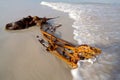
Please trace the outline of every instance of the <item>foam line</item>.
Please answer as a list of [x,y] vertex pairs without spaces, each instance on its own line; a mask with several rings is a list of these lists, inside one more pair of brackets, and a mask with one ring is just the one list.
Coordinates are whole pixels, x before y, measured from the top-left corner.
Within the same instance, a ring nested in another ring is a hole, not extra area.
[[74,33],[73,31],[74,37],[74,38],[78,43],[79,44],[83,44],[100,45],[104,45],[101,47],[105,48],[102,54],[103,56],[97,59],[100,61],[93,64],[88,64],[87,62],[89,62],[93,63],[95,60],[96,59],[90,60],[85,60],[81,61],[77,64],[80,66],[76,69],[71,70],[71,74],[73,75],[73,79],[76,80],[111,80],[116,79],[116,80],[120,79],[119,75],[120,73],[119,62],[120,60],[119,55],[120,49],[119,51],[120,44],[117,42],[120,42],[120,36],[119,38],[120,32],[120,27],[119,29],[120,21],[120,6],[107,5],[103,4],[72,4],[64,3],[56,2],[58,3],[48,2],[44,2],[44,1],[39,4],[44,5],[45,5],[54,9],[57,10],[68,13],[69,17],[73,19],[74,21],[72,27],[74,27]]

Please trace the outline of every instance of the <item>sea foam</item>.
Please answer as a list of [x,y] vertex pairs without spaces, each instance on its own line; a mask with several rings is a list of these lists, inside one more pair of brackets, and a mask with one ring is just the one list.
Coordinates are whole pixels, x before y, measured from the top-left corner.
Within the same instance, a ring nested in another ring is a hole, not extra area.
[[68,13],[69,17],[73,19],[74,21],[72,27],[74,27],[74,32],[73,32],[75,41],[78,41],[78,44],[82,44],[85,43],[87,44],[100,46],[102,49],[102,55],[98,58],[94,64],[89,64],[88,62],[94,63],[93,62],[96,60],[85,60],[81,61],[81,59],[78,63],[79,67],[76,69],[71,70],[71,74],[73,75],[73,79],[76,80],[120,80],[120,67],[119,69],[120,61],[119,55],[120,49],[119,51],[120,45],[120,36],[119,38],[120,32],[120,13],[120,6],[111,5],[101,4],[72,4],[64,3],[56,2],[58,3],[50,2],[42,2],[39,4],[44,5],[45,5],[54,9],[57,10],[67,13]]
[[[110,25],[112,27],[109,23],[111,23],[115,22],[116,24],[119,24],[118,20],[120,20],[118,17],[113,18],[115,17],[113,16],[120,16],[119,14],[116,14],[117,10],[116,7],[108,6],[101,4],[102,5],[98,4],[93,4],[95,5],[87,4],[72,4],[62,3],[58,2],[60,3],[45,2],[41,2],[42,5],[45,5],[57,10],[68,13],[70,17],[70,18],[74,19],[74,22],[72,26],[74,27],[74,33],[73,31],[74,37],[74,39],[78,41],[79,44],[85,43],[88,44],[94,44],[101,43],[101,41],[107,44],[109,42],[107,42],[110,38],[108,34],[106,33],[112,34],[112,32],[107,30],[105,31],[109,26]],[[118,33],[114,33],[115,36]],[[106,37],[103,37],[103,35],[106,35]],[[106,28],[104,27],[105,25],[106,27]],[[103,10],[104,8],[104,12]],[[116,21],[118,22],[116,22],[114,21]],[[112,37],[114,37],[113,35]],[[101,34],[102,33],[104,34]]]

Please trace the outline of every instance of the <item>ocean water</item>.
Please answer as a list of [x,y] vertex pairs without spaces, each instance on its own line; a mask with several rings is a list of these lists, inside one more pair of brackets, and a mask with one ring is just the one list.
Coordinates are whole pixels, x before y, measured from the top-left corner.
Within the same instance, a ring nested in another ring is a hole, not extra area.
[[[90,45],[98,47],[102,49],[102,53],[96,60],[93,64],[88,63],[88,61],[79,61],[78,63],[79,67],[76,69],[71,70],[71,74],[73,75],[73,80],[120,80],[120,40],[120,8],[119,1],[111,0],[107,1],[109,0],[99,2],[100,0],[97,2],[93,0],[89,0],[94,2],[91,3],[86,0],[88,2],[81,3],[79,2],[83,0],[79,0],[78,3],[74,1],[74,3],[68,1],[69,3],[63,1],[61,2],[47,2],[43,1],[39,4],[41,5],[50,7],[56,10],[62,11],[63,12],[68,13],[69,17],[74,20],[72,27],[74,28],[74,33],[73,31],[74,37],[73,37],[78,43],[79,44],[90,44]],[[115,4],[118,3],[117,5]]]
[[[44,0],[46,1],[38,0],[0,0],[0,8],[1,10],[0,15],[1,20],[0,18],[0,34],[3,27],[7,22],[9,22],[14,21],[19,18],[30,14],[35,15],[40,15],[40,11],[38,11],[40,7],[37,6],[33,7],[33,5],[38,5],[40,2],[40,5],[47,6],[52,8],[63,12],[68,13],[69,17],[74,20],[72,27],[74,28],[74,33],[73,31],[74,37],[73,37],[78,43],[79,44],[84,44],[82,43],[90,44],[90,45],[98,47],[102,49],[102,53],[93,64],[88,63],[88,61],[79,61],[78,65],[80,66],[76,69],[71,70],[71,74],[73,75],[73,80],[120,80],[120,34],[120,1],[118,0]],[[34,10],[39,12],[31,13],[35,11]]]

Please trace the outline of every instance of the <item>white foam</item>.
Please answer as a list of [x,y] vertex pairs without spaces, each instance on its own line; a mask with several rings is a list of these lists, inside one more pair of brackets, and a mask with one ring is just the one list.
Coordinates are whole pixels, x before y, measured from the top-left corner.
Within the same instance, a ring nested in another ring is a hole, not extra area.
[[[119,10],[117,10],[116,7],[114,7],[103,5],[94,5],[86,4],[88,5],[83,4],[77,5],[79,4],[74,5],[76,4],[59,3],[47,2],[42,1],[44,2],[42,2],[39,4],[45,5],[57,10],[65,12],[69,14],[70,18],[74,19],[75,21],[72,26],[75,28],[74,31],[74,39],[78,41],[79,44],[83,43],[90,44],[95,44],[101,41],[105,43],[107,43],[109,39],[109,36],[105,33],[106,27],[107,28],[111,26],[112,27],[109,23],[111,23],[115,22],[115,24],[117,19],[117,24],[119,24],[119,21],[120,19],[117,17],[114,16],[120,16],[120,15],[115,13]],[[112,37],[116,38],[118,38],[114,36],[117,35],[117,33],[114,34],[116,35],[112,35]],[[107,38],[101,36],[104,34],[107,36]],[[106,32],[111,33],[113,32],[110,31],[106,31]],[[113,9],[111,12],[111,8]],[[104,12],[103,10],[104,8]],[[102,30],[103,32],[101,32]],[[100,33],[104,33],[102,34]],[[78,37],[79,35],[79,39]]]
[[81,76],[80,77],[80,73],[79,68],[78,68],[71,70],[71,73],[73,77],[73,80],[83,80]]
[[80,70],[79,70],[81,66],[81,62],[82,63],[88,62],[92,64],[96,61],[96,58],[93,59],[83,60],[78,61],[77,66],[78,64],[78,68],[74,69],[71,70],[71,73],[73,77],[73,80],[83,80],[83,79],[80,73]]
[[[83,18],[87,16],[88,14],[88,19],[89,17],[88,12],[87,15],[85,16],[83,15],[85,12],[86,10],[87,9],[82,6],[76,5],[78,6],[69,4],[61,3],[55,3],[45,2],[41,2],[42,5],[45,5],[57,10],[61,11],[66,12],[69,14],[70,18],[74,19],[75,21],[72,26],[75,28],[74,33],[75,37],[73,38],[78,41],[79,44],[81,44],[81,42],[86,43],[90,42],[94,42],[94,40],[90,41],[90,38],[89,40],[86,38],[89,38],[87,37],[92,38],[91,36],[92,36],[89,32],[85,26],[84,24],[83,26],[83,22],[84,22],[82,18],[82,15],[83,17]],[[90,12],[90,11],[91,10],[87,11]],[[79,39],[78,37],[79,35]],[[85,37],[82,37],[83,36]],[[83,38],[80,38],[81,37]]]
[[[120,36],[119,38],[120,32],[120,27],[119,29],[120,23],[120,10],[119,12],[120,7],[112,6],[113,5],[95,4],[75,4],[61,3],[45,2],[41,2],[42,5],[45,5],[57,10],[68,13],[71,19],[72,18],[74,21],[72,27],[74,27],[74,33],[73,31],[74,37],[74,39],[78,41],[78,44],[86,43],[87,44],[103,45],[102,47],[106,49],[103,49],[102,57],[98,59],[98,62],[94,63],[95,60],[96,62],[96,59],[90,60],[92,59],[80,61],[78,63],[79,67],[76,69],[71,70],[72,75],[74,80],[112,80],[114,79],[119,80],[120,68],[118,68],[120,64],[119,61],[120,61],[119,54],[120,51],[118,47],[120,47],[118,42],[120,42]],[[86,64],[88,62],[93,63],[95,64],[90,65]],[[114,66],[116,68],[113,70]]]

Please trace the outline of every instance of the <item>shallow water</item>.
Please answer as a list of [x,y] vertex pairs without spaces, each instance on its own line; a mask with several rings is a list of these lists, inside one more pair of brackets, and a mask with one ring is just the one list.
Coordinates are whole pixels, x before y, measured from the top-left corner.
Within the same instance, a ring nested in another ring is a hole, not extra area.
[[45,5],[54,9],[57,10],[67,13],[68,13],[69,17],[73,19],[74,21],[73,25],[74,30],[73,35],[74,33],[74,38],[78,43],[79,44],[90,44],[90,45],[98,47],[102,49],[102,54],[99,56],[94,64],[90,64],[86,62],[82,62],[78,63],[80,65],[79,68],[72,70],[71,71],[74,80],[120,80],[120,67],[119,69],[120,61],[120,39],[120,17],[120,5],[108,4],[97,4],[99,3],[93,4],[75,4],[69,3],[51,2],[41,2],[42,5]]
[[[82,4],[78,4],[82,0],[77,0],[72,2],[69,0],[62,0],[62,2],[70,2],[69,4],[67,3],[61,3],[43,2],[40,4],[45,5],[46,5],[60,11],[68,13],[68,14],[74,21],[73,25],[72,25],[74,28],[74,33],[73,31],[74,37],[74,38],[78,43],[79,44],[85,43],[98,47],[102,49],[102,53],[93,65],[87,62],[83,62],[77,63],[80,65],[79,68],[71,70],[71,74],[73,75],[73,79],[76,80],[120,80],[120,67],[119,69],[120,61],[120,36],[120,13],[120,7],[119,5],[107,4],[98,4],[93,3],[91,4],[86,0],[87,4],[86,3]],[[1,34],[0,38],[4,43],[4,37],[9,42],[9,39],[6,38],[8,36],[10,37],[9,33],[5,33],[3,30],[5,24],[9,22],[15,21],[23,17],[23,16],[32,15],[45,16],[45,15],[49,16],[53,16],[52,12],[53,11],[49,10],[49,14],[44,12],[45,7],[39,5],[39,0],[34,1],[32,0],[6,0],[1,0],[0,3],[0,7],[1,11],[0,16],[1,20],[0,18],[0,34]],[[1,73],[2,72],[0,76],[5,76],[7,78],[11,77],[12,73],[8,73],[13,70],[8,66],[12,65],[11,68],[13,65],[9,63],[10,64],[5,63],[7,64],[2,64]],[[40,80],[40,76],[39,76],[37,74],[41,75],[40,72],[37,72],[39,69],[40,64],[37,68],[30,68],[31,70],[35,69],[35,74],[33,73],[32,72],[34,78],[32,79],[35,79],[36,77],[35,78],[36,74],[38,77],[36,78]],[[108,0],[104,0],[103,3],[114,3],[120,3],[120,1],[116,0],[118,1],[115,0],[112,2],[112,0],[110,0],[110,2]],[[20,69],[16,68],[15,70],[20,72],[22,75],[22,70],[24,69]],[[30,78],[31,75],[28,74],[28,76],[24,75],[24,74],[28,73],[27,72],[23,74],[23,75]],[[5,43],[8,48],[9,46],[10,48],[11,50],[11,45],[12,43],[8,46],[7,45],[7,43]],[[6,74],[5,73],[5,71],[9,70],[11,70]],[[51,1],[58,2],[58,1],[61,2],[58,0],[53,0]],[[4,60],[9,62],[9,60],[8,58]],[[20,75],[20,74],[16,74],[18,77],[19,79]],[[25,68],[29,70],[27,65]],[[4,54],[5,55],[8,57],[10,57],[8,55]],[[42,76],[43,80],[45,75]],[[43,12],[42,13],[40,9],[42,9]],[[17,42],[15,43],[19,44],[21,43]],[[2,71],[2,67],[3,69],[7,69]],[[77,4],[72,4],[73,2]],[[13,39],[12,36],[10,39]],[[59,71],[59,67],[57,70]],[[17,33],[12,32],[15,34]],[[56,16],[55,13],[54,16]],[[3,44],[2,42],[1,46]],[[34,57],[35,59],[37,58],[35,57]],[[21,65],[20,63],[19,67]],[[62,74],[62,75],[66,76],[63,74]],[[9,75],[10,76],[7,76],[6,75]],[[38,53],[37,51],[36,54]],[[25,56],[21,57],[22,58]],[[35,64],[30,64],[33,65]],[[21,5],[22,3],[22,7]]]

